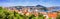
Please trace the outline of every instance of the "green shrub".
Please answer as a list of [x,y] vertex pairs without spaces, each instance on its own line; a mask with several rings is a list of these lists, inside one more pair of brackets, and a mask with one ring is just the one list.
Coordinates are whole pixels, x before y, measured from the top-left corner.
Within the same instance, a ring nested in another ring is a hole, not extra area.
[[60,15],[59,14],[56,18],[56,19],[60,19]]

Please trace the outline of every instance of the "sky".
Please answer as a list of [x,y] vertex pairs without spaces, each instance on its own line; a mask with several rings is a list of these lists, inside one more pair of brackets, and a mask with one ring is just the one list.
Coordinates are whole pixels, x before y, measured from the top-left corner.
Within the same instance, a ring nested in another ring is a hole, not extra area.
[[60,6],[60,0],[0,0],[0,6],[32,6],[41,5],[47,7],[56,6]]

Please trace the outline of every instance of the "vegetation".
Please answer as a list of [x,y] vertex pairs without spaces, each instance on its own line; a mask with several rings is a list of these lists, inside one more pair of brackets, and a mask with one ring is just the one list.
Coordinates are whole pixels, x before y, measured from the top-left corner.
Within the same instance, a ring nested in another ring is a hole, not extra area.
[[60,19],[60,15],[58,16],[57,17],[56,19]]
[[58,14],[58,17],[57,15],[56,19],[60,19],[60,14]]

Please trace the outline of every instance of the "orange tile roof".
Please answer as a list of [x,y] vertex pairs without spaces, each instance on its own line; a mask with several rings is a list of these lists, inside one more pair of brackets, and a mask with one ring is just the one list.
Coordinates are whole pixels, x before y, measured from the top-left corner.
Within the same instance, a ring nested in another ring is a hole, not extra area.
[[58,15],[56,14],[48,14],[49,17],[56,17]]

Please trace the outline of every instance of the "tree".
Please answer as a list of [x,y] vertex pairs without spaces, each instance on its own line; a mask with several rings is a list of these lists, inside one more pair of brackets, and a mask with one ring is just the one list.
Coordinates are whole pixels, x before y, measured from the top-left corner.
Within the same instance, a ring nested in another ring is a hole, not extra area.
[[6,15],[5,14],[0,12],[0,19],[5,19]]
[[0,10],[2,10],[2,7],[0,7]]

